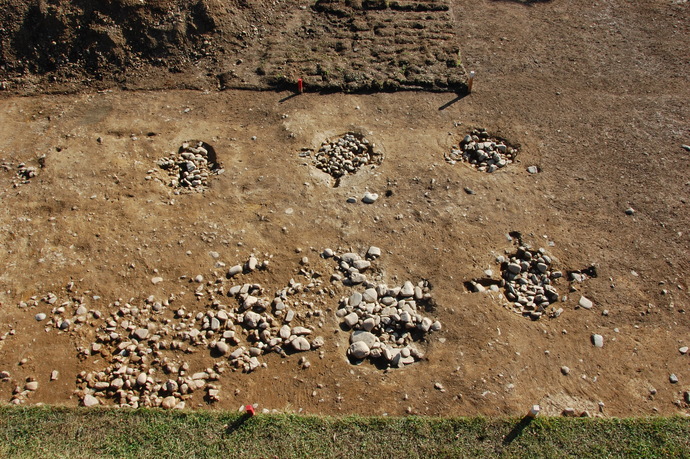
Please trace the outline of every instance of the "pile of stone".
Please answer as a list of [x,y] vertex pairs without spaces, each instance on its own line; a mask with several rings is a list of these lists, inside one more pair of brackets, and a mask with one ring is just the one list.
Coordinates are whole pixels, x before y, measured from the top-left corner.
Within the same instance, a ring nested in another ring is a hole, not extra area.
[[485,129],[474,129],[470,134],[466,135],[460,143],[460,147],[454,146],[449,153],[445,154],[445,160],[452,165],[459,161],[467,162],[479,171],[491,173],[510,164],[514,161],[518,153],[517,149],[509,145],[501,139],[491,137]]
[[371,143],[364,137],[360,135],[352,133],[348,133],[334,140],[328,140],[324,141],[315,156],[314,161],[315,166],[330,175],[336,179],[348,174],[354,174],[362,167],[371,164],[380,164],[382,160],[382,154],[375,151],[375,144]]
[[328,250],[324,252],[324,257],[333,257],[338,263],[339,273],[334,274],[332,281],[342,281],[344,285],[363,287],[363,291],[355,290],[348,296],[342,297],[336,315],[341,318],[343,326],[352,331],[347,354],[351,361],[356,362],[368,359],[387,366],[398,367],[413,363],[423,357],[422,351],[417,348],[414,343],[423,340],[429,332],[441,330],[441,323],[424,316],[423,312],[433,306],[430,283],[426,279],[415,284],[408,280],[401,286],[390,287],[386,284],[369,280],[364,272],[371,268],[371,261],[381,256],[381,249],[370,246],[364,259],[355,253],[349,252],[339,256]]
[[223,172],[218,163],[215,157],[215,153],[210,146],[204,142],[196,141],[183,143],[177,153],[172,153],[170,156],[162,158],[157,161],[157,165],[168,173],[168,186],[188,192],[199,191],[203,191],[208,188],[209,182],[212,175],[216,175]]
[[[547,308],[559,299],[559,294],[551,283],[563,276],[562,271],[551,270],[552,260],[543,248],[533,250],[521,245],[514,254],[507,258],[499,256],[496,261],[501,264],[502,283],[505,289],[505,296],[511,303],[507,305],[511,309],[533,320],[537,320],[547,313]],[[552,316],[559,316],[562,310],[552,311]]]

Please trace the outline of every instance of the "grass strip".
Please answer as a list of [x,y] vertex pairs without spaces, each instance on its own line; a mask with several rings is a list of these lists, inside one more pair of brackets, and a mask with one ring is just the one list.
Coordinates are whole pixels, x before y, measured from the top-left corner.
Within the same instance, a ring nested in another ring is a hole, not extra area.
[[484,457],[690,457],[690,419],[678,417],[629,418],[540,418],[530,421],[525,419],[469,417],[465,418],[328,416],[259,415],[249,418],[235,413],[208,411],[182,411],[99,409],[51,407],[16,407],[0,406],[0,457],[72,457],[201,458],[212,457],[237,458],[303,457],[366,458],[375,457],[418,458],[479,456]]

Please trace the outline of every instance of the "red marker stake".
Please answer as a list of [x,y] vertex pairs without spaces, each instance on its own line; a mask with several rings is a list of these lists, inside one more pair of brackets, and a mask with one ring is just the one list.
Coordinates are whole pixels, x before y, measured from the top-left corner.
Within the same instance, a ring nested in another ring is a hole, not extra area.
[[303,93],[303,81],[301,78],[297,80],[297,83],[298,91],[300,94]]
[[246,405],[245,407],[245,411],[250,417],[254,415],[255,414],[255,410],[253,406],[254,405]]

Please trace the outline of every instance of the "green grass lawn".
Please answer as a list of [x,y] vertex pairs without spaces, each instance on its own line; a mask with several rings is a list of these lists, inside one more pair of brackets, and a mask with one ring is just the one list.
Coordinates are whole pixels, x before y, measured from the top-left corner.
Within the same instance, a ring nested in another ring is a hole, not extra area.
[[195,412],[39,407],[21,408],[0,406],[0,457],[176,457],[257,457],[261,458],[310,457],[483,457],[690,457],[690,419],[674,417],[612,419],[576,418],[538,418],[530,422],[507,418],[337,417],[283,415],[257,415],[248,419],[236,413],[199,411]]

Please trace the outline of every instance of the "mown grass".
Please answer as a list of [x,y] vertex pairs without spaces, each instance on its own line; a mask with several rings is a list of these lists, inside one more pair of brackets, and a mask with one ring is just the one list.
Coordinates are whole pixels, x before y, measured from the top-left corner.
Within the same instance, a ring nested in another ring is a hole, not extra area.
[[155,410],[76,409],[50,407],[7,407],[0,407],[0,457],[110,457],[173,458],[238,457],[245,458],[326,457],[347,458],[396,457],[575,457],[690,457],[690,419],[677,417],[663,418],[593,419],[581,418],[538,418],[528,423],[519,419],[497,418],[361,417],[328,417],[285,415],[259,415],[247,419],[235,413],[217,412],[166,412]]

